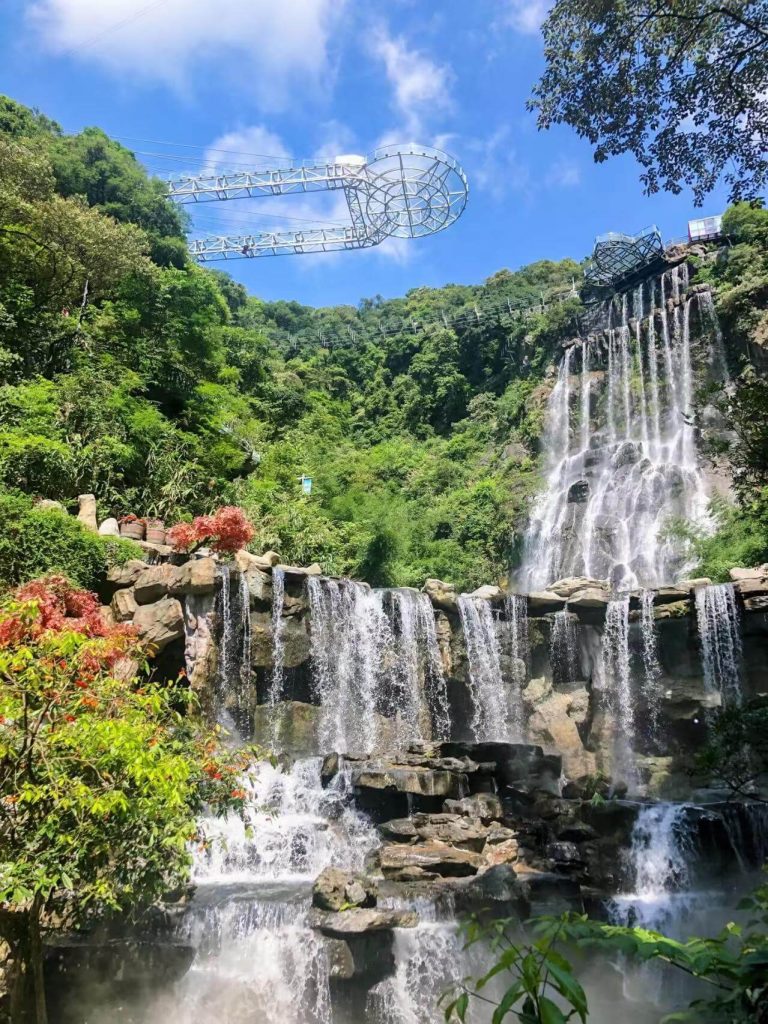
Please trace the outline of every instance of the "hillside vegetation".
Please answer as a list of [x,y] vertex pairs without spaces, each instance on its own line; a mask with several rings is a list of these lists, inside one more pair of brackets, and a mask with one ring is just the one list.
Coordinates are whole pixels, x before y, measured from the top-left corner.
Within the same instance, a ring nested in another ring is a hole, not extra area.
[[[5,586],[51,567],[71,572],[79,557],[71,521],[54,512],[32,511],[34,498],[54,498],[72,506],[79,492],[94,491],[102,517],[132,512],[174,519],[191,517],[223,503],[243,505],[256,526],[255,548],[277,548],[285,561],[320,561],[327,572],[357,575],[379,584],[417,585],[434,575],[468,588],[496,578],[514,559],[528,504],[538,485],[538,446],[553,357],[563,339],[572,335],[581,302],[574,298],[526,317],[475,315],[489,303],[529,306],[567,289],[582,270],[575,261],[540,261],[515,272],[501,270],[482,285],[414,289],[400,299],[365,298],[359,305],[313,309],[294,302],[262,302],[225,274],[193,265],[186,256],[184,213],[165,200],[163,183],[149,177],[131,153],[95,128],[67,137],[45,116],[0,98],[0,575]],[[749,320],[754,288],[764,288],[768,244],[764,211],[735,211],[733,228],[745,238],[720,278],[734,334],[757,329]],[[110,552],[89,540],[77,580],[88,586]],[[301,475],[313,478],[312,496],[302,495]],[[469,313],[460,327],[444,326],[460,313]],[[27,573],[20,551],[36,552]]]
[[[536,263],[517,272],[500,271],[481,286],[413,290],[401,299],[315,310],[292,302],[263,303],[226,275],[194,266],[186,257],[183,214],[164,199],[162,183],[149,179],[132,154],[95,128],[67,137],[48,119],[7,99],[0,106],[0,477],[9,511],[38,496],[72,502],[80,491],[95,491],[102,516],[132,512],[178,519],[233,501],[246,507],[257,527],[256,545],[276,548],[287,561],[320,560],[328,572],[359,574],[374,582],[410,584],[435,574],[467,586],[494,578],[506,565],[528,499],[536,488],[536,443],[542,419],[542,381],[554,347],[570,324],[578,300],[528,319],[481,317],[462,329],[388,330],[393,320],[416,321],[473,310],[475,303],[508,300],[513,308],[568,287],[580,268],[572,261]],[[315,481],[311,498],[301,495],[302,473]]]

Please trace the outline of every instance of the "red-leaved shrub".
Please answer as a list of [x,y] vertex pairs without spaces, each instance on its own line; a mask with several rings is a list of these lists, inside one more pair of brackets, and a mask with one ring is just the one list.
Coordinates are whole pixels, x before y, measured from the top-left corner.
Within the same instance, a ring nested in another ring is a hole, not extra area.
[[254,528],[247,519],[243,510],[235,506],[222,506],[211,515],[196,517],[192,523],[180,523],[173,526],[168,532],[169,539],[175,550],[189,552],[206,545],[218,553],[232,553],[246,546],[254,537]]

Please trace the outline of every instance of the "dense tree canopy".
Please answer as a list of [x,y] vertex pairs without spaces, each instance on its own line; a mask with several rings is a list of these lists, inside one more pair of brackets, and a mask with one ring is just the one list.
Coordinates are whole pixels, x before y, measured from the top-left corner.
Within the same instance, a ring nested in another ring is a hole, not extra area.
[[631,152],[643,167],[642,180],[647,191],[692,189],[698,206],[722,176],[729,186],[732,201],[764,196],[768,178],[768,8],[762,0],[733,0],[715,5],[704,0],[680,0],[662,5],[648,0],[556,0],[544,24],[546,68],[529,104],[538,111],[539,127],[567,123],[593,145],[595,161]]

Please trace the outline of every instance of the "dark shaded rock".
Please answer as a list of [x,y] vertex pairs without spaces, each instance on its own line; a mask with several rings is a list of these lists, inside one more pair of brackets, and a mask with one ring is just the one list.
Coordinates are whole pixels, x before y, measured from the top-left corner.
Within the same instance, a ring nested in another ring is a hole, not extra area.
[[471,879],[459,883],[454,890],[455,905],[457,913],[468,913],[491,910],[501,917],[518,911],[524,917],[527,913],[527,907],[524,901],[524,892],[522,884],[511,866],[504,864],[492,867]]
[[567,503],[584,503],[588,501],[589,497],[589,484],[586,480],[578,481],[571,485],[568,492],[567,499]]
[[641,805],[633,801],[619,800],[609,800],[599,803],[588,803],[583,806],[582,814],[585,821],[592,826],[598,835],[613,838],[620,843],[628,842]]
[[351,769],[351,782],[356,790],[393,790],[399,792],[435,797],[460,798],[466,789],[466,776],[450,771],[435,771],[415,767],[405,768],[392,766],[379,768],[370,767]]
[[341,758],[338,753],[332,752],[324,757],[321,768],[321,782],[324,788],[331,783],[340,770],[341,764]]

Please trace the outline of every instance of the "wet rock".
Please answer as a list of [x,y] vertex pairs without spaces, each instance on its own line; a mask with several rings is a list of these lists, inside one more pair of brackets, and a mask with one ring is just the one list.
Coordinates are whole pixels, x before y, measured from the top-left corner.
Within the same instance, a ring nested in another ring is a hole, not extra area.
[[609,800],[599,803],[593,803],[585,804],[582,811],[583,817],[587,824],[591,825],[599,836],[610,837],[618,843],[624,843],[628,842],[641,805],[633,801],[619,800]]
[[344,939],[324,937],[324,943],[327,955],[328,965],[328,974],[331,979],[349,980],[355,976],[355,964],[353,955],[349,945]]
[[342,762],[341,756],[337,752],[333,752],[326,755],[323,760],[321,768],[321,783],[323,787],[329,785],[339,772]]
[[117,590],[113,596],[110,606],[115,622],[122,622],[131,621],[133,618],[138,606],[132,588],[123,589]]
[[484,864],[482,855],[469,850],[460,849],[438,842],[426,842],[415,845],[385,845],[379,852],[380,867],[385,878],[409,868],[418,868],[446,877],[457,877],[475,874]]
[[416,833],[419,838],[428,842],[437,842],[449,844],[458,848],[472,850],[478,853],[482,850],[488,836],[488,828],[479,821],[464,817],[458,814],[442,813],[428,814],[421,813],[413,815],[411,819]]
[[588,481],[582,480],[574,483],[569,487],[567,498],[567,503],[572,503],[581,504],[587,502],[589,498],[589,485]]
[[[562,758],[564,771],[569,778],[578,779],[594,775],[597,769],[596,759],[593,753],[585,749],[579,729],[588,720],[590,708],[589,692],[583,686],[569,692],[552,692],[541,700],[534,703],[528,723],[528,734],[531,739],[558,753]],[[524,700],[529,701],[530,685],[524,690]]]
[[256,705],[253,709],[253,731],[255,741],[269,746],[274,736],[279,734],[281,751],[291,758],[303,758],[312,756],[318,751],[320,726],[322,718],[322,709],[318,706],[297,701],[284,701],[273,706],[266,704]]
[[[284,667],[288,669],[295,668],[307,662],[311,653],[308,617],[301,615],[293,615],[284,618],[282,626],[282,638],[284,649]],[[251,614],[251,662],[254,668],[271,668],[273,661],[273,643],[271,619],[271,612],[256,611]]]
[[398,842],[410,842],[414,841],[419,837],[414,823],[410,817],[405,818],[393,819],[380,825],[379,829],[383,836],[387,839]]
[[502,805],[498,795],[490,793],[478,793],[459,800],[445,800],[444,809],[447,813],[458,814],[477,819],[486,824],[493,820],[499,820],[503,814]]
[[377,888],[374,882],[364,876],[333,867],[328,867],[323,870],[314,883],[312,901],[313,906],[325,911],[347,912],[349,909],[359,907],[367,908],[376,906]]
[[452,612],[456,612],[458,608],[458,595],[454,586],[435,579],[427,579],[424,584],[423,591],[430,599],[433,605],[445,611]]
[[172,642],[184,637],[184,619],[182,607],[178,600],[166,598],[155,603],[138,607],[134,616],[134,623],[142,640],[153,647],[157,654]]
[[674,601],[654,606],[653,612],[655,620],[677,619],[686,617],[692,613],[692,606],[689,598],[685,598],[687,599]]
[[356,908],[339,913],[324,911],[313,907],[309,916],[311,926],[321,931],[325,936],[340,937],[359,935],[376,931],[415,927],[419,920],[417,912],[406,910],[389,910]]
[[356,790],[387,790],[433,797],[460,798],[466,785],[466,777],[450,771],[434,771],[418,767],[402,768],[397,767],[383,768],[354,768],[351,773],[351,782]]
[[546,856],[556,864],[569,867],[579,867],[583,865],[583,861],[578,847],[574,842],[570,841],[560,840],[549,844],[546,849]]
[[528,604],[529,612],[536,614],[543,614],[562,609],[565,604],[565,599],[551,590],[532,592],[528,594]]
[[478,875],[456,884],[454,896],[457,913],[468,913],[495,909],[497,914],[501,911],[507,913],[514,909],[519,911],[523,916],[527,916],[527,907],[523,905],[524,894],[522,885],[513,868],[508,864],[495,865]]

